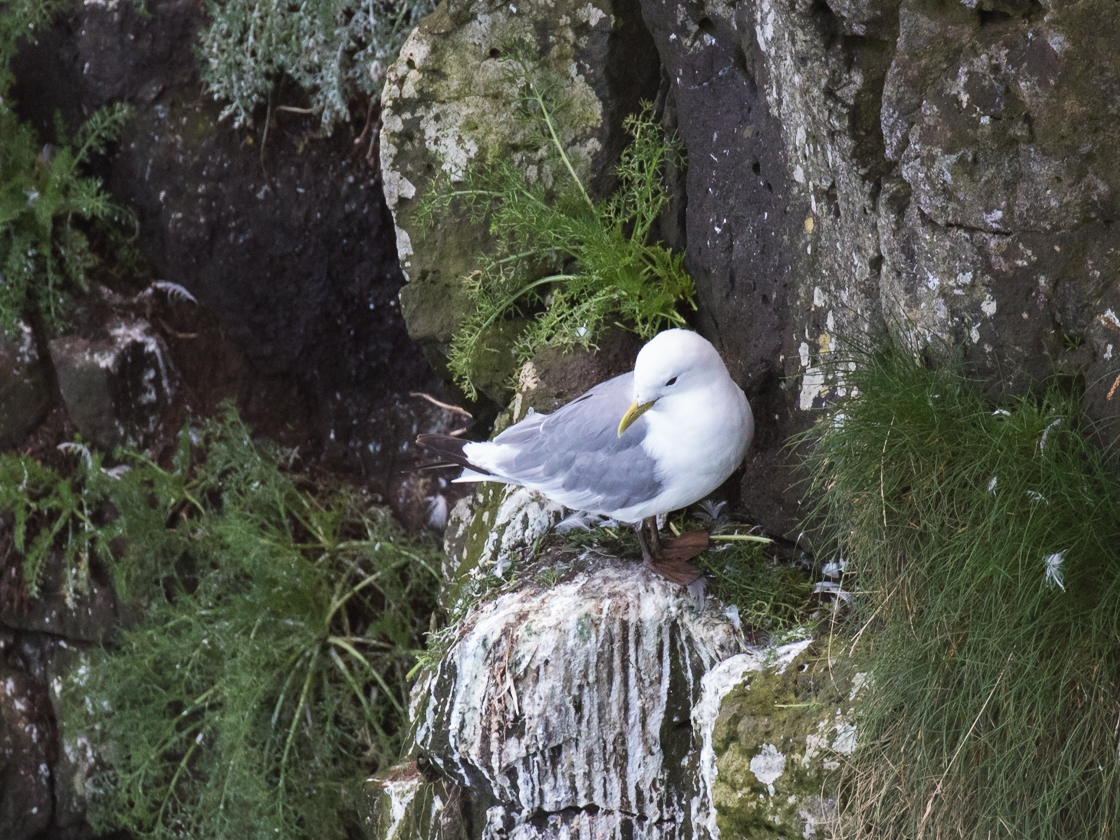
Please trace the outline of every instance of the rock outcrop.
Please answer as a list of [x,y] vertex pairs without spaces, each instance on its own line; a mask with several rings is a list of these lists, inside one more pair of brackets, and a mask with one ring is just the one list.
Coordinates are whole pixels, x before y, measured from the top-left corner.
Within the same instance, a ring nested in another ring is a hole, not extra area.
[[[775,0],[733,4],[642,0],[641,11],[662,65],[665,120],[686,143],[687,174],[673,185],[684,211],[666,218],[668,240],[683,248],[700,297],[697,325],[721,350],[755,407],[759,428],[741,487],[742,505],[769,530],[795,535],[800,521],[792,460],[782,447],[825,401],[845,393],[834,362],[847,344],[875,341],[886,332],[909,345],[961,346],[969,364],[996,389],[1018,393],[1054,371],[1085,378],[1090,414],[1099,421],[1116,417],[1120,337],[1120,257],[1109,243],[1116,212],[1118,122],[1113,111],[1120,74],[1108,51],[1120,29],[1120,18],[1108,2],[960,4],[922,0],[815,3]],[[417,267],[420,285],[437,260],[443,301],[457,301],[455,285],[472,267],[462,249],[478,242],[418,235],[403,198],[423,194],[438,166],[408,168],[408,195],[391,188],[403,260]],[[439,79],[424,88],[423,111],[453,110],[487,58],[439,63],[450,51],[424,50],[422,72],[408,55],[391,71],[386,103],[398,110],[407,78]],[[435,296],[405,311],[418,332],[444,341],[461,303],[445,304]],[[437,159],[441,146],[403,121],[386,123],[382,149],[427,147],[420,160]],[[440,34],[452,42],[480,31],[474,17],[437,16]],[[544,44],[567,36],[559,18],[536,11]],[[387,184],[403,170],[391,152],[384,158]],[[426,42],[422,25],[413,46]]]

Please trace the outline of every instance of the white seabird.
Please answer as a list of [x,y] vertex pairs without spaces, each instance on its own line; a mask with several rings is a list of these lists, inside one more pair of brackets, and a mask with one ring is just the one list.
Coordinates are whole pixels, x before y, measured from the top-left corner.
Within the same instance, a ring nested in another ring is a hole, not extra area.
[[[652,559],[640,529],[642,522],[699,501],[722,484],[741,463],[754,434],[754,417],[743,391],[734,383],[716,350],[706,339],[689,330],[673,329],[658,334],[639,351],[633,371],[603,382],[549,415],[532,413],[488,442],[471,442],[444,435],[419,435],[417,443],[466,468],[457,481],[496,481],[531,488],[569,509],[604,515],[636,526],[645,561]],[[649,523],[656,553],[657,537],[655,521]]]

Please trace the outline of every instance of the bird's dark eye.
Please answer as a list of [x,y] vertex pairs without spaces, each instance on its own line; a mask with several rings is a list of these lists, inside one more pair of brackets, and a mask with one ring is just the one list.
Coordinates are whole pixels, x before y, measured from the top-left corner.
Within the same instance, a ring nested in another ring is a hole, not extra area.
[[678,377],[674,376],[665,383],[666,387],[674,385],[677,380]]

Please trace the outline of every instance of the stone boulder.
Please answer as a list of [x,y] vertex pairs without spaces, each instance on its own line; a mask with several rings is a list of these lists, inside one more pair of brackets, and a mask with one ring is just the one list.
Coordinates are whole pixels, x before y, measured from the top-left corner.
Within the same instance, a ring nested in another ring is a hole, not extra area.
[[0,336],[0,448],[18,445],[31,430],[41,421],[50,405],[51,399],[49,384],[40,359],[33,333],[28,325],[20,323],[18,335],[11,339]]
[[573,565],[553,584],[546,574],[525,575],[516,586],[477,606],[454,629],[450,649],[415,687],[411,712],[416,752],[438,777],[459,786],[475,837],[632,836],[636,838],[693,837],[698,783],[699,744],[691,725],[691,712],[700,699],[700,679],[710,668],[742,645],[726,616],[712,605],[695,602],[686,592],[630,560],[602,559]]
[[106,321],[96,335],[66,335],[50,340],[50,351],[61,394],[73,425],[84,438],[105,451],[121,444],[143,446],[152,441],[175,397],[180,378],[162,337],[143,319],[122,315]]

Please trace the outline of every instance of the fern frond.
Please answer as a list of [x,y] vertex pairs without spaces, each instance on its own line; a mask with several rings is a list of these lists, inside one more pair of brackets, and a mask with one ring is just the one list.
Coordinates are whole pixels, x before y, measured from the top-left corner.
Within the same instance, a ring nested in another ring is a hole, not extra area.
[[[4,87],[0,79],[0,277],[0,329],[10,337],[18,331],[20,322],[36,311],[51,332],[63,327],[72,292],[87,290],[87,272],[96,262],[85,234],[74,225],[79,219],[109,222],[124,220],[130,215],[110,200],[98,179],[83,176],[80,171],[91,155],[103,151],[130,111],[123,104],[100,109],[78,130],[76,152],[63,142],[51,147],[40,146],[34,131],[4,104]],[[50,0],[20,0],[0,10],[0,64],[7,61],[5,50],[18,42],[18,34],[45,23],[61,5]]]

